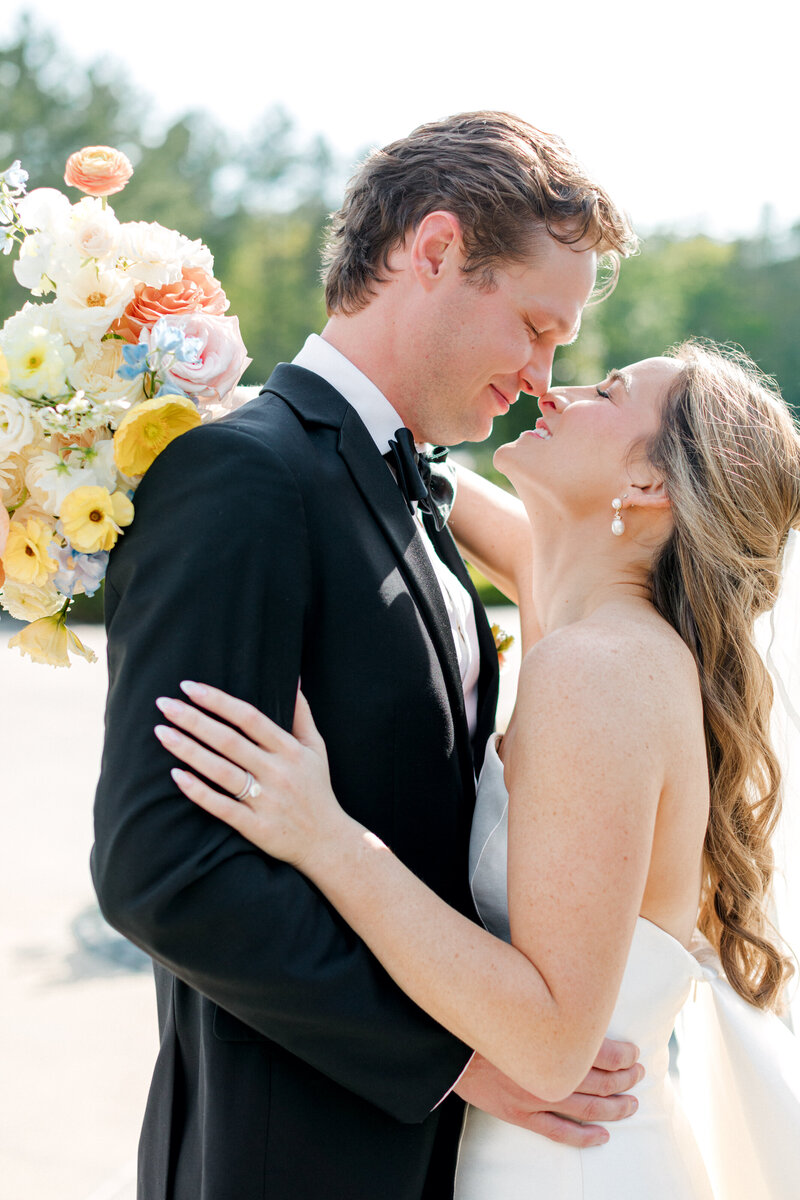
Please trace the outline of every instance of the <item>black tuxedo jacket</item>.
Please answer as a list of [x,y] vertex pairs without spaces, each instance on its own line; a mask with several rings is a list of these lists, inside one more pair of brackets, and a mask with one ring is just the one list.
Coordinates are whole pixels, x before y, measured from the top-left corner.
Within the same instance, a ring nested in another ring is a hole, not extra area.
[[[448,903],[474,918],[466,875],[476,767],[494,723],[498,662],[485,617],[473,590],[482,653],[478,728],[471,746],[452,637],[438,585],[403,498],[358,415],[332,387],[305,369],[281,364],[259,397],[223,421],[191,431],[167,446],[135,493],[136,518],[112,556],[106,584],[110,681],[102,771],[96,799],[92,872],[106,919],[154,957],[161,1042],[140,1144],[139,1200],[444,1200],[451,1192],[459,1103],[454,1097],[431,1111],[462,1070],[471,1052],[412,1003],[313,886],[293,869],[271,859],[185,799],[170,783],[171,758],[153,736],[157,695],[176,696],[183,677],[210,683],[243,697],[290,729],[298,676],[328,747],[333,785],[342,806],[377,834]],[[449,534],[432,533],[437,551],[472,592],[471,584]]]

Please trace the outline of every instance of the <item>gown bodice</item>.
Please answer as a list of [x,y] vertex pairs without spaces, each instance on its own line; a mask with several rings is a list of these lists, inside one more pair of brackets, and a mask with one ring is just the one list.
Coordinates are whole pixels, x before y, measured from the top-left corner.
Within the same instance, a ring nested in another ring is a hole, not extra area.
[[[752,1174],[726,1161],[740,1152],[734,1131],[723,1132],[720,1146],[720,1127],[704,1128],[699,1146],[681,1100],[674,1072],[670,1071],[670,1041],[679,1012],[691,1010],[687,1036],[694,1069],[709,1058],[702,1046],[725,1026],[718,1049],[721,1058],[739,1060],[722,1085],[716,1063],[701,1079],[692,1075],[690,1112],[721,1104],[734,1085],[750,1093],[755,1080],[776,1096],[772,1099],[782,1132],[800,1119],[800,1053],[795,1040],[774,1016],[757,1011],[734,994],[706,949],[693,953],[651,921],[638,917],[607,1036],[637,1044],[646,1074],[633,1092],[639,1102],[635,1116],[609,1126],[610,1140],[606,1145],[584,1150],[563,1146],[468,1107],[462,1132],[455,1195],[457,1200],[745,1200],[785,1200],[800,1194],[800,1170],[800,1151],[794,1148],[775,1169],[773,1149],[754,1138]],[[494,736],[489,742],[478,786],[469,857],[470,882],[477,911],[487,930],[510,942],[507,892],[508,794]],[[711,993],[708,1005],[686,1003],[705,991]],[[762,1118],[754,1112],[745,1122],[751,1128]],[[789,1078],[779,1064],[792,1059]],[[800,1145],[800,1123],[792,1141]]]

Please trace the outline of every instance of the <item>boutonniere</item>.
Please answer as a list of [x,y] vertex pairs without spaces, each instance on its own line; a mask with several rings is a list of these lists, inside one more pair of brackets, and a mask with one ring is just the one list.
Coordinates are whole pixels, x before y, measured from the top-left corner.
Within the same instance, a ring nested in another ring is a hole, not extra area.
[[509,651],[514,642],[514,636],[509,634],[496,623],[491,624],[491,632],[493,636],[498,656],[498,663],[501,670],[505,665],[507,652]]

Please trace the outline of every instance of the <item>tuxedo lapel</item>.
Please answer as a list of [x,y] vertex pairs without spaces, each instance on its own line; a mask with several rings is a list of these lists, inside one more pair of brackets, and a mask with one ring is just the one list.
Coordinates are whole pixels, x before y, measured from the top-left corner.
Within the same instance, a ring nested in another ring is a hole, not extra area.
[[435,573],[421,540],[421,534],[389,469],[378,452],[367,430],[354,410],[348,406],[341,428],[338,449],[350,472],[354,482],[402,564],[407,583],[428,630],[440,661],[446,682],[456,726],[466,728],[463,693],[455,647],[447,611]]
[[440,558],[462,584],[472,599],[475,617],[481,663],[478,687],[476,728],[473,740],[473,755],[476,773],[480,771],[488,739],[494,729],[499,689],[499,667],[496,646],[483,605],[449,529],[437,530],[431,517],[424,517],[426,529]]
[[417,526],[395,481],[358,414],[339,392],[314,373],[293,365],[279,364],[262,391],[280,396],[306,424],[316,424],[339,429],[337,449],[366,505],[380,526],[400,563],[410,592],[422,617],[440,662],[462,754],[470,759],[467,779],[473,774],[462,684],[449,620],[440,588]]

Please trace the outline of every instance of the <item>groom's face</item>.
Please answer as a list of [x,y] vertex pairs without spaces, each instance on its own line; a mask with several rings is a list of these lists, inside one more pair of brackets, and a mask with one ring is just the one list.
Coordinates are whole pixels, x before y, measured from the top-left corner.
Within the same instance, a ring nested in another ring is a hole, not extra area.
[[522,391],[537,396],[548,392],[555,349],[577,338],[582,312],[595,284],[597,261],[594,249],[581,245],[567,246],[542,233],[534,247],[530,261],[497,269],[492,289],[481,288],[462,272],[450,276],[429,308],[424,328],[414,331],[418,351],[412,392],[414,408],[412,428],[417,439],[451,446],[465,440],[482,441],[490,435],[494,418],[505,414]]

